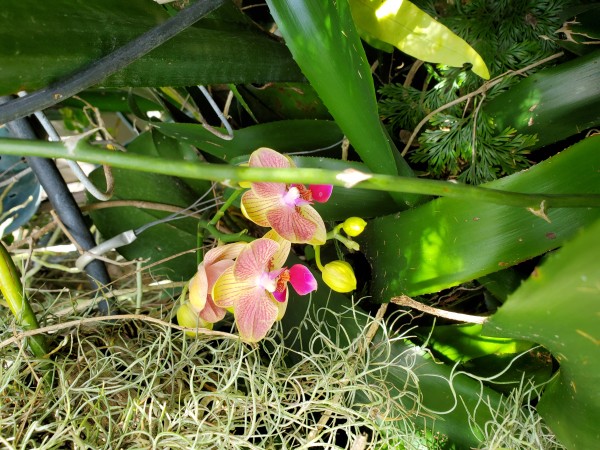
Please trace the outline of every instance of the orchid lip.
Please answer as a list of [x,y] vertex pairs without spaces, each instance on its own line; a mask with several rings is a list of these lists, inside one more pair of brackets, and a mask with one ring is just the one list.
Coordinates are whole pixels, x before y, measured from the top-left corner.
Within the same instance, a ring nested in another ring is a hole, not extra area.
[[257,285],[263,288],[267,291],[271,293],[273,293],[276,289],[277,284],[276,279],[271,276],[271,273],[263,273],[258,279],[257,281]]
[[296,206],[298,203],[298,199],[300,199],[300,192],[298,188],[296,187],[291,187],[287,192],[287,193],[283,195],[282,200],[285,205],[290,206]]

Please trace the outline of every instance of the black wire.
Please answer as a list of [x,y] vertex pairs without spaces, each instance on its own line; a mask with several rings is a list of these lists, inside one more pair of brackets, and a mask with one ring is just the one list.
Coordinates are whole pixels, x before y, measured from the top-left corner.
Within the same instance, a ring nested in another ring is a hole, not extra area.
[[[82,214],[78,206],[56,166],[53,160],[39,157],[28,157],[27,161],[47,194],[49,200],[60,219],[75,241],[84,251],[97,246],[85,222]],[[106,292],[111,281],[104,262],[95,259],[85,267],[92,288],[101,292]],[[5,124],[13,137],[24,139],[36,139],[37,137],[33,129],[27,119],[19,119]],[[108,315],[110,311],[110,305],[106,299],[100,299],[97,304],[99,312],[103,315]],[[0,97],[0,103],[7,98]]]
[[24,97],[19,98],[0,106],[0,124],[24,117],[36,111],[45,109],[90,87],[97,84],[110,75],[117,72],[165,42],[223,4],[226,0],[199,0],[156,27],[143,34],[111,53],[93,63],[85,69],[59,82],[37,91]]

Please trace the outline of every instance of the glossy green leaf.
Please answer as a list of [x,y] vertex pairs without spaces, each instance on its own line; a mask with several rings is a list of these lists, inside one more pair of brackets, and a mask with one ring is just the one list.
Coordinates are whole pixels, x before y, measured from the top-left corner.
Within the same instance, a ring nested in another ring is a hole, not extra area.
[[472,359],[460,366],[462,369],[476,376],[489,379],[488,384],[496,391],[510,396],[512,390],[523,385],[528,387],[528,383],[538,386],[549,381],[553,372],[553,365],[550,353],[539,347],[525,352],[521,352],[514,354],[487,355]]
[[[267,0],[270,10],[295,59],[305,75],[361,158],[373,172],[385,174],[412,176],[412,171],[398,153],[394,154],[393,147],[380,122],[372,77],[363,47],[353,22],[347,0],[341,0],[334,2],[327,0],[300,0],[291,2],[284,0]],[[416,196],[394,196],[400,203],[416,201]]]
[[483,109],[493,118],[497,129],[514,128],[518,133],[538,135],[535,149],[567,138],[589,128],[600,125],[600,49],[589,54],[551,68],[542,70],[526,78],[508,90],[489,101]]
[[489,70],[480,55],[465,41],[412,3],[406,0],[349,0],[354,20],[360,31],[365,33],[371,37],[397,47],[401,51],[421,60],[434,63],[439,63],[460,68],[466,63],[471,63],[473,72],[485,79],[490,79]]
[[[234,131],[234,139],[226,140],[219,138],[199,124],[192,124],[151,122],[152,126],[164,134],[178,140],[195,146],[201,150],[224,161],[229,161],[237,157],[248,155],[258,148],[263,147],[269,147],[281,152],[291,152],[312,151],[328,147],[342,141],[343,134],[335,122],[322,120],[288,120],[256,125]],[[226,135],[226,130],[221,128],[219,130]]]
[[[176,160],[199,161],[199,156],[197,151],[192,145],[187,143],[183,140],[179,141],[163,134],[154,129],[141,134],[128,144],[127,148],[128,152],[167,158]],[[188,178],[181,179],[194,190],[199,197],[211,188],[212,183],[208,181]]]
[[512,293],[519,287],[523,279],[514,269],[509,268],[499,271],[490,273],[478,279],[477,282],[483,286],[494,298],[498,302],[503,303],[508,297]]
[[[114,89],[107,88],[103,89],[91,89],[82,92],[77,96],[103,112],[118,112],[129,113],[130,109],[128,99],[128,95],[133,95],[140,110],[145,112],[150,111],[163,110],[162,105],[134,93],[128,94],[127,90],[123,89]],[[80,109],[85,105],[81,100],[74,98],[69,98],[57,105],[58,108],[65,107],[70,107]]]
[[[444,198],[435,200],[406,212],[373,220],[361,236],[362,247],[373,268],[372,294],[377,301],[386,302],[394,295],[415,295],[435,292],[513,265],[558,247],[575,234],[580,229],[600,217],[600,208],[552,208],[547,214],[551,224],[523,208],[495,205],[483,202]],[[561,193],[600,193],[600,151],[600,137],[591,137],[530,169],[484,185],[486,187],[518,192]]]
[[477,324],[467,324],[465,325],[453,325],[435,326],[430,335],[429,341],[432,348],[449,359],[456,362],[464,362],[484,356],[517,353],[529,349],[532,344],[507,338],[487,336],[482,333],[482,326]]
[[239,86],[238,90],[255,116],[261,123],[287,119],[311,119],[330,120],[331,116],[312,87],[305,83],[270,83],[259,87],[251,85]]
[[[177,178],[155,174],[113,168],[115,188],[112,200],[125,200],[154,202],[186,208],[198,198],[190,187]],[[187,218],[153,226],[142,232],[134,242],[126,246],[119,248],[119,252],[129,260],[140,258],[148,260],[146,264],[155,263],[176,254],[197,248],[197,221]],[[90,215],[103,237],[107,239],[127,230],[134,230],[152,221],[166,217],[170,213],[131,206],[115,207],[90,211]],[[196,271],[196,254],[191,252],[153,267],[152,272],[164,275],[174,280],[188,280]],[[103,170],[97,169],[90,174],[91,179],[101,190],[105,186]]]
[[562,16],[568,18],[557,32],[561,32],[562,39],[558,41],[559,45],[576,54],[583,55],[595,51],[600,43],[600,3],[592,3],[588,4],[576,5],[565,9]]
[[600,265],[597,260],[600,253],[600,220],[547,259],[492,317],[484,326],[484,332],[492,335],[525,339],[542,344],[551,351],[560,364],[560,370],[546,388],[538,407],[540,413],[563,444],[572,449],[595,449],[600,439],[598,420],[600,416],[600,337],[599,333],[600,313]]
[[[49,0],[42,2],[27,0],[4,0],[0,14],[0,57],[2,64],[0,75],[0,94],[4,95],[23,90],[34,90],[45,86],[84,67],[91,62],[107,54],[168,18],[165,9],[150,0],[107,0],[92,2],[84,0]],[[278,81],[302,81],[303,78],[285,46],[236,17],[241,16],[232,5],[228,5],[186,30],[118,73],[105,80],[103,86],[182,86],[217,83],[244,83]]]

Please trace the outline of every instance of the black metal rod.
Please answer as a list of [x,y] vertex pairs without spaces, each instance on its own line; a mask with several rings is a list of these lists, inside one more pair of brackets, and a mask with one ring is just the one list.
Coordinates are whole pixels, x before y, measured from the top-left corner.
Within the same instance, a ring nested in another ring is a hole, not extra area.
[[100,82],[107,77],[117,72],[165,42],[193,24],[223,4],[226,0],[198,0],[197,2],[186,8],[164,22],[93,63],[86,68],[57,83],[41,89],[26,96],[18,98],[0,106],[0,124],[6,123],[52,106]]
[[[81,211],[52,159],[36,157],[28,157],[27,161],[44,189],[53,208],[62,222],[77,244],[84,250],[88,250],[96,246],[94,239],[85,222]],[[85,267],[92,288],[101,292],[107,291],[111,281],[104,262],[95,259]],[[24,139],[36,139],[37,137],[27,119],[19,119],[5,124],[13,137]],[[109,315],[111,306],[107,300],[103,298],[98,301],[97,307],[102,315]],[[0,97],[0,103],[7,98]]]

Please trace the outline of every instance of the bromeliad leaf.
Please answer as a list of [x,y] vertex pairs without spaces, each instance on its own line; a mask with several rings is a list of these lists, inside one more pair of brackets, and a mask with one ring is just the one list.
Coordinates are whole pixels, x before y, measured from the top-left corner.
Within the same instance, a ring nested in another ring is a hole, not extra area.
[[[373,172],[386,174],[412,176],[412,170],[401,157],[396,158],[389,139],[380,122],[372,76],[360,38],[353,22],[347,1],[313,0],[298,0],[293,2],[281,0],[267,0],[270,10],[295,60],[361,158]],[[415,196],[405,195],[401,196],[393,195],[398,204],[412,203],[416,200]]]
[[546,388],[538,405],[539,411],[553,431],[568,448],[594,448],[600,437],[596,419],[600,413],[600,392],[598,388],[600,372],[598,320],[600,313],[600,266],[597,261],[600,248],[598,237],[600,230],[600,221],[596,221],[586,232],[567,244],[533,272],[531,276],[484,325],[484,332],[490,335],[517,338],[539,343],[551,351],[560,364],[560,370]]
[[473,72],[485,79],[490,79],[489,70],[480,55],[464,40],[409,1],[403,0],[349,0],[353,18],[360,32],[368,36],[392,45],[405,53],[424,61],[443,64],[455,67],[460,67],[467,63],[471,63]]

